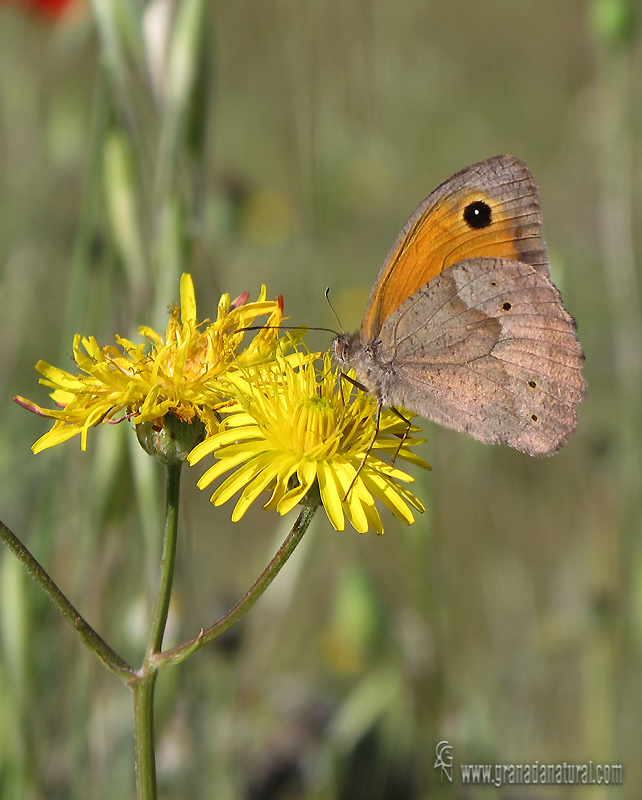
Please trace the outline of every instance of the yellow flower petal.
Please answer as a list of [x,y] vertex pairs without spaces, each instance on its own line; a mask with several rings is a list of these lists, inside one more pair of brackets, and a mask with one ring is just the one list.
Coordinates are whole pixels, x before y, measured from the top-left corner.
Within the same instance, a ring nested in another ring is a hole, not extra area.
[[302,501],[316,480],[317,470],[316,462],[309,459],[305,459],[298,464],[296,472],[300,485],[293,489],[289,490],[280,503],[278,507],[279,513],[283,515],[287,513],[299,503]]
[[377,509],[374,504],[365,507],[366,516],[367,516],[370,526],[378,535],[382,535],[384,531],[383,525],[379,514]]
[[188,460],[191,465],[199,462],[204,456],[229,444],[247,439],[255,438],[257,433],[255,428],[235,429],[221,432],[215,437],[210,437],[199,444],[189,454]]
[[263,507],[265,510],[277,509],[280,514],[281,503],[290,490],[290,479],[296,472],[298,463],[298,459],[296,455],[283,453],[275,461],[278,470],[275,484],[272,495],[268,501]]
[[245,512],[263,490],[267,489],[278,473],[272,460],[268,457],[263,462],[263,467],[257,475],[244,489],[236,505],[232,515],[232,521],[236,521],[242,517]]
[[181,277],[180,287],[181,307],[181,321],[185,324],[196,325],[196,303],[193,282],[190,274],[184,273]]
[[345,522],[342,505],[342,499],[347,491],[348,485],[344,490],[339,477],[339,473],[327,462],[319,462],[318,476],[320,493],[324,508],[333,527],[338,531],[344,530],[345,526]]
[[[36,370],[42,374],[50,383],[45,385],[64,389],[70,392],[74,392],[84,387],[84,383],[80,380],[74,377],[68,373],[41,360],[36,363]],[[46,381],[39,381],[44,384]]]
[[230,451],[234,449],[235,453],[226,453],[225,457],[220,460],[206,471],[197,482],[198,488],[202,489],[206,487],[219,477],[226,472],[255,457],[263,452],[265,448],[261,449],[260,443],[257,443],[257,447],[239,446],[237,449],[232,447],[225,449]]
[[403,500],[392,482],[388,481],[375,473],[366,473],[362,479],[367,488],[376,496],[390,508],[394,515],[407,524],[414,522],[414,516]]
[[230,476],[221,484],[211,497],[211,502],[217,506],[222,504],[228,500],[257,474],[263,469],[265,459],[252,459]]
[[70,426],[58,427],[54,426],[52,429],[37,440],[32,447],[32,452],[36,454],[50,447],[64,442],[80,432],[80,426]]

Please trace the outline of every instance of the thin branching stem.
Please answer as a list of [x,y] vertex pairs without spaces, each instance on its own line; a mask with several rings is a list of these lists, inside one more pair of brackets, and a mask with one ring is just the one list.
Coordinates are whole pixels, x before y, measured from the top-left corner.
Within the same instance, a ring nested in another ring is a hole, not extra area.
[[83,642],[105,665],[109,669],[123,681],[129,683],[136,674],[135,670],[126,662],[108,645],[75,608],[32,554],[4,523],[0,522],[0,539],[14,554],[26,569],[29,574],[39,585],[43,591],[77,632]]
[[244,615],[255,603],[271,583],[289,558],[307,530],[318,506],[314,505],[302,509],[290,532],[277,552],[266,568],[247,592],[231,610],[215,623],[206,629],[202,630],[190,640],[170,650],[158,653],[151,657],[151,661],[160,669],[182,661],[193,652],[222,634]]

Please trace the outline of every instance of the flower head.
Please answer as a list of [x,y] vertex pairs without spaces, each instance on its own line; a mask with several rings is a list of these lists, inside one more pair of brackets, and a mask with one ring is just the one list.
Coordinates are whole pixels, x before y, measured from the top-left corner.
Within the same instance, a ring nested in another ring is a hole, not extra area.
[[236,391],[237,406],[230,408],[221,431],[209,437],[191,452],[188,461],[193,464],[209,453],[215,453],[219,461],[204,473],[198,484],[203,489],[229,470],[236,470],[219,485],[212,497],[213,505],[220,505],[243,489],[232,515],[237,522],[253,502],[265,489],[273,491],[264,507],[286,514],[317,485],[321,501],[334,528],[343,531],[346,516],[357,531],[366,532],[369,527],[382,534],[383,527],[375,502],[375,497],[390,508],[395,515],[408,525],[415,520],[409,506],[423,512],[423,505],[398,481],[411,482],[413,478],[383,461],[379,454],[385,453],[429,469],[428,465],[409,448],[421,441],[405,435],[407,426],[392,412],[384,410],[376,427],[377,405],[373,398],[355,391],[344,397],[340,388],[340,378],[326,353],[319,372],[313,355],[296,362],[280,357],[270,366],[227,376]]
[[[101,422],[117,422],[130,418],[134,423],[157,422],[169,412],[187,423],[198,417],[203,423],[208,434],[218,430],[220,409],[228,402],[220,379],[227,373],[261,363],[290,344],[289,336],[279,339],[278,330],[282,317],[282,300],[267,301],[265,286],[256,302],[249,302],[247,293],[232,302],[227,294],[219,300],[217,319],[209,324],[197,324],[193,283],[189,275],[183,275],[181,281],[181,305],[173,310],[164,338],[151,328],[141,326],[140,331],[149,343],[136,344],[122,337],[116,337],[119,346],[99,347],[95,339],[75,336],[73,347],[74,360],[84,374],[74,375],[41,361],[35,367],[45,377],[39,381],[53,390],[50,395],[60,409],[45,409],[23,398],[14,398],[23,407],[55,420],[53,427],[32,446],[33,451],[37,452],[81,434],[81,448],[85,450],[89,428]],[[267,316],[266,324],[242,351],[238,353],[247,328],[260,316]]]

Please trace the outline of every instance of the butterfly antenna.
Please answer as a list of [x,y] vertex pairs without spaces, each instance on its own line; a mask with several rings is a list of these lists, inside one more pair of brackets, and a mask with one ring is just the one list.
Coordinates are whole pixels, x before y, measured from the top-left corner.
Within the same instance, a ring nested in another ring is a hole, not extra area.
[[341,333],[345,333],[345,332],[342,326],[339,318],[329,298],[329,293],[330,289],[328,286],[325,291],[325,297],[328,304],[333,314],[341,332]]

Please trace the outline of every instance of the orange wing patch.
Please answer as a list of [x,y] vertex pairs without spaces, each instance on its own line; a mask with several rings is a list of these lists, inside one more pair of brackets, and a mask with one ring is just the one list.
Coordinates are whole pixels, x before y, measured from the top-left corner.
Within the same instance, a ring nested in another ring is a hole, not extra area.
[[[377,336],[387,316],[416,291],[449,266],[469,258],[490,256],[507,258],[535,265],[547,264],[544,246],[540,236],[541,222],[537,200],[529,190],[520,198],[511,193],[492,196],[483,191],[462,187],[439,198],[425,208],[420,207],[408,223],[380,274],[371,294],[361,328],[361,339],[365,342]],[[473,228],[464,220],[464,209],[479,200],[491,209],[491,221],[486,227]]]

